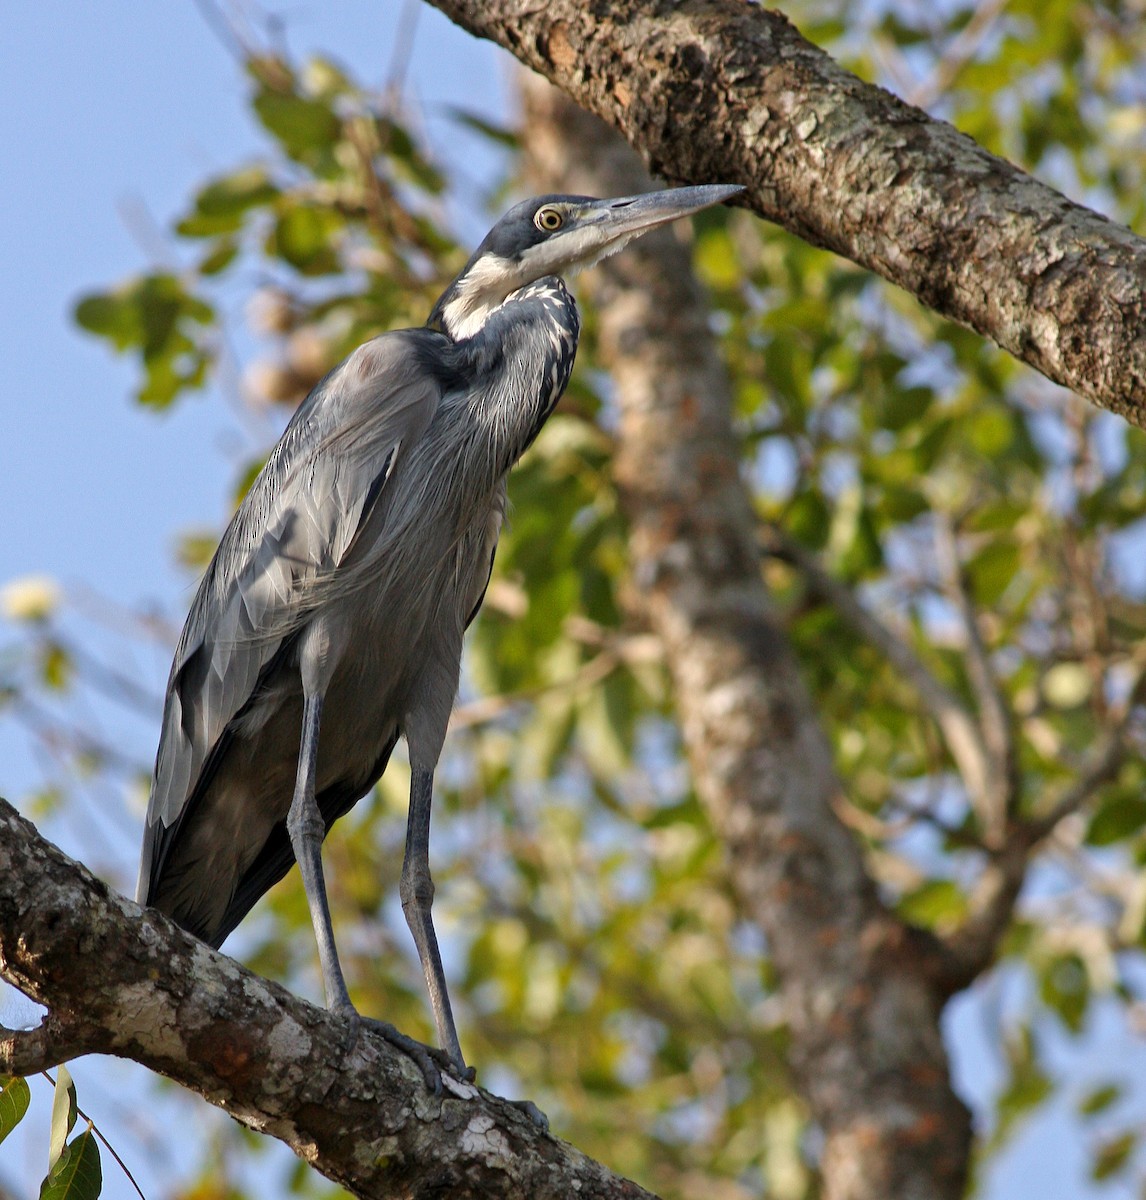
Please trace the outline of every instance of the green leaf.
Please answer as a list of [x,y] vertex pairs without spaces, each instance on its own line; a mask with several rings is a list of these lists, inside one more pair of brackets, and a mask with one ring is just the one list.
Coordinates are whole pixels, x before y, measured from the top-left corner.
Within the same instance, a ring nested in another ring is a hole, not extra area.
[[102,1190],[102,1171],[98,1145],[91,1126],[65,1147],[58,1160],[41,1185],[40,1200],[97,1200]]
[[57,1071],[52,1111],[49,1156],[49,1172],[52,1171],[64,1150],[67,1139],[75,1125],[77,1117],[77,1101],[74,1083],[65,1065],[61,1064]]
[[1136,794],[1116,793],[1105,800],[1096,811],[1087,830],[1086,839],[1089,844],[1095,846],[1107,846],[1121,841],[1146,828],[1146,799]]
[[960,888],[952,880],[929,880],[914,891],[903,897],[898,907],[901,914],[909,921],[928,927],[953,924],[965,916],[967,911],[966,898]]
[[1133,1130],[1127,1130],[1101,1143],[1094,1154],[1091,1169],[1091,1178],[1097,1182],[1107,1179],[1121,1171],[1126,1165],[1138,1141],[1138,1133]]
[[996,1147],[1002,1144],[1013,1131],[1018,1122],[1052,1094],[1054,1085],[1040,1063],[1037,1048],[1029,1030],[1021,1030],[1015,1044],[1008,1048],[1012,1075],[997,1102],[998,1122],[992,1142]]
[[338,139],[341,127],[338,117],[328,103],[322,100],[305,98],[293,93],[263,87],[253,100],[253,108],[264,126],[277,140],[291,158],[301,161],[313,161],[321,154],[330,150]]
[[989,543],[969,561],[966,568],[967,574],[975,600],[985,606],[992,606],[998,603],[1018,569],[1020,557],[1018,544],[1012,537],[1001,537]]
[[733,243],[726,229],[719,227],[707,230],[698,240],[694,248],[694,260],[696,269],[706,284],[715,289],[733,288],[742,281],[742,269]]
[[842,574],[851,577],[860,576],[882,564],[883,550],[870,507],[865,503],[861,508],[855,521],[852,540],[842,554],[840,565]]
[[1089,1092],[1079,1101],[1078,1110],[1081,1115],[1088,1116],[1093,1116],[1103,1113],[1123,1097],[1124,1091],[1121,1085],[1112,1083],[1098,1087]]
[[993,500],[977,509],[969,518],[966,525],[967,530],[978,532],[997,532],[1013,529],[1018,522],[1028,512],[1028,506],[1008,498],[1004,497]]
[[43,682],[50,690],[61,691],[66,689],[72,678],[74,665],[71,657],[65,648],[55,641],[46,641],[43,646],[40,666]]
[[30,1090],[25,1078],[0,1075],[0,1144],[19,1123],[27,1112],[30,1101]]
[[910,487],[891,486],[884,489],[882,509],[890,519],[898,523],[907,523],[929,509],[928,500],[917,490]]
[[310,206],[297,205],[288,209],[279,216],[266,247],[268,253],[277,255],[304,274],[317,275],[333,273],[340,266],[335,243],[343,224],[337,216],[328,210]]
[[138,324],[133,304],[125,297],[116,293],[109,292],[90,294],[81,298],[75,306],[74,315],[78,324],[88,331],[111,340],[118,350],[126,349],[137,340]]
[[446,113],[452,120],[489,140],[512,150],[520,148],[520,139],[517,133],[503,126],[494,123],[474,112],[455,106],[446,106]]
[[793,497],[783,516],[783,523],[791,534],[799,541],[814,550],[821,550],[827,544],[831,527],[832,514],[827,502],[818,490],[807,490]]
[[1076,954],[1066,954],[1052,960],[1043,971],[1040,981],[1040,997],[1049,1008],[1056,1012],[1070,1031],[1077,1034],[1081,1031],[1091,993],[1090,977],[1082,960]]
[[234,238],[226,237],[220,237],[210,248],[200,261],[198,268],[200,275],[211,276],[219,274],[229,266],[239,253],[239,244]]
[[935,392],[929,387],[893,387],[887,389],[881,406],[880,423],[884,428],[895,431],[901,430],[913,422],[923,417],[935,398]]
[[82,297],[75,309],[76,321],[87,330],[109,339],[118,351],[134,349],[142,356],[146,374],[138,398],[143,405],[166,407],[182,389],[202,385],[211,353],[202,340],[202,327],[211,325],[215,311],[203,300],[189,291],[178,277],[164,272],[133,279],[112,291]]
[[198,192],[195,202],[197,211],[206,216],[226,216],[241,215],[251,208],[268,204],[279,195],[279,188],[271,182],[264,168],[257,166],[248,166],[228,175],[216,178]]
[[992,458],[1000,454],[1010,446],[1014,436],[1014,428],[1012,419],[1009,413],[998,408],[989,408],[976,413],[969,424],[968,433],[970,443],[977,452],[987,458]]

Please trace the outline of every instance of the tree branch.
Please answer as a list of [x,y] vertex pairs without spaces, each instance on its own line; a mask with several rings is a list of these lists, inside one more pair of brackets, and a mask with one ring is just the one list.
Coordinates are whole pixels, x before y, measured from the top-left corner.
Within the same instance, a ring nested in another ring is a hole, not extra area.
[[1061,822],[1083,807],[1103,784],[1115,778],[1130,755],[1130,724],[1136,708],[1146,700],[1146,671],[1139,665],[1121,708],[1112,714],[1109,729],[1081,766],[1075,780],[1061,790],[1040,815],[1010,825],[1006,842],[989,855],[988,860],[968,899],[969,916],[944,942],[948,973],[947,987],[954,992],[968,985],[994,961],[999,943],[1009,924],[1033,854],[1057,829]]
[[0,1073],[26,1073],[79,1054],[98,1052],[132,1059],[192,1089],[249,1127],[280,1139],[316,1169],[362,1198],[531,1197],[564,1200],[571,1196],[634,1200],[651,1195],[539,1129],[514,1106],[474,1086],[446,1077],[443,1095],[435,1099],[412,1061],[366,1029],[353,1042],[347,1023],[265,981],[186,934],[153,910],[142,911],[39,836],[34,827],[0,799],[0,976],[50,1011],[36,1031],[0,1031]]
[[429,0],[470,33],[493,40],[621,131],[654,171],[675,182],[742,182],[752,209],[815,245],[826,246],[908,290],[928,307],[977,330],[1047,377],[1146,427],[1146,241],[1039,182],[951,127],[850,74],[801,36],[782,14],[736,0],[619,0],[606,6],[559,0]]

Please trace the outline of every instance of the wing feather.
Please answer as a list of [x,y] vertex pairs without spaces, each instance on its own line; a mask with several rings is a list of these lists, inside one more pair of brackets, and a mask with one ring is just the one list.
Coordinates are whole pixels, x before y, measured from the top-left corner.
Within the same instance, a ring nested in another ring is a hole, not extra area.
[[294,416],[233,518],[198,588],[178,645],[169,680],[145,833],[138,894],[142,904],[153,895],[172,845],[225,749],[231,725],[256,695],[269,669],[292,638],[302,587],[322,572],[337,571],[383,492],[398,459],[425,433],[441,399],[441,387],[423,368],[418,338],[437,337],[425,330],[384,334],[358,349],[314,390]]

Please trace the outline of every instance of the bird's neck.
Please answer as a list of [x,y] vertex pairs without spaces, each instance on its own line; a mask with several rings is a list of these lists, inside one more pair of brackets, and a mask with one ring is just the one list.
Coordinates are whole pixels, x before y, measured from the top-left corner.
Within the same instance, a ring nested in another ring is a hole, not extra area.
[[464,341],[479,332],[494,311],[524,283],[513,263],[506,259],[488,253],[474,259],[449,286],[436,303],[427,323],[456,341]]
[[495,454],[494,468],[500,473],[506,472],[534,440],[568,385],[578,343],[580,320],[574,299],[560,279],[551,275],[525,285],[486,313],[477,328],[466,338],[455,341],[456,352],[465,364],[463,376],[472,382],[466,403],[476,433]]

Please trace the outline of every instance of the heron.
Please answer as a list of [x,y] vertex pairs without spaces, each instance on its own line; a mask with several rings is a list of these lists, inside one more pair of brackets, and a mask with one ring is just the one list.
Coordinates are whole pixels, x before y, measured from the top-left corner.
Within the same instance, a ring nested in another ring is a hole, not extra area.
[[[578,342],[579,312],[561,277],[618,250],[637,235],[735,196],[741,187],[711,184],[610,199],[551,194],[519,203],[497,222],[433,307],[425,327],[385,332],[360,346],[324,377],[297,409],[227,528],[194,596],[170,670],[145,827],[137,898],[217,950],[260,897],[298,862],[313,925],[327,1006],[359,1027],[364,1022],[419,1062],[428,1083],[440,1089],[438,1062],[472,1079],[460,1047],[433,922],[429,843],[433,781],[459,682],[463,635],[482,605],[507,504],[506,475],[537,436],[569,381]],[[436,1054],[386,1023],[360,1017],[351,1001],[335,945],[320,853],[326,833],[380,779],[400,736],[407,744],[411,779],[400,897],[423,970],[440,1049]]]

